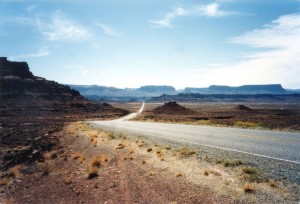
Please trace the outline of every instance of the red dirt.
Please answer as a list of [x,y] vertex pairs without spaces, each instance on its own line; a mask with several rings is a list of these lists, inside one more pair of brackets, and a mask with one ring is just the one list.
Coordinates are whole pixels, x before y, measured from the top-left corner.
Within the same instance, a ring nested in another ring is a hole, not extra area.
[[[27,166],[23,172],[23,177],[6,186],[2,186],[1,190],[4,195],[4,201],[12,201],[16,203],[119,203],[216,203],[220,202],[219,198],[206,187],[197,186],[186,181],[184,177],[177,177],[165,170],[157,169],[147,163],[143,164],[139,155],[135,155],[135,159],[124,159],[128,154],[128,150],[122,149],[120,150],[112,149],[104,145],[94,146],[86,136],[77,136],[71,133],[65,130],[51,135],[52,139],[59,139],[61,146],[57,150],[59,154],[57,159],[52,160],[48,160],[44,163],[34,163]],[[99,176],[92,179],[88,179],[86,168],[91,158],[96,155],[105,155],[109,158],[107,162],[101,162],[101,166],[99,170]],[[69,156],[75,152],[80,152],[87,158],[80,164]],[[49,168],[49,175],[43,175],[45,167]],[[69,177],[70,182],[66,182]],[[151,174],[148,172],[155,172]],[[225,200],[221,201],[226,203]]]

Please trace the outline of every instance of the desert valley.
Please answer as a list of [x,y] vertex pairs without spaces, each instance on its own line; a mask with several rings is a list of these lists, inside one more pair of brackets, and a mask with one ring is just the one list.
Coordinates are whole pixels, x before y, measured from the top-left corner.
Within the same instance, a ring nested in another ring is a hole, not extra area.
[[[160,86],[146,86],[140,90],[131,90],[137,97],[133,98],[126,93],[120,94],[120,90],[112,97],[111,91],[104,99],[102,91],[93,90],[101,96],[84,98],[82,89],[74,90],[79,86],[68,86],[33,75],[26,62],[14,62],[0,57],[1,83],[0,89],[1,99],[0,132],[1,130],[0,163],[1,167],[0,186],[0,203],[190,203],[299,203],[300,177],[299,171],[300,165],[299,155],[300,133],[300,96],[296,90],[284,90],[281,86],[275,85],[281,91],[273,93],[268,87],[259,87],[260,93],[234,93],[223,92],[211,93],[208,89],[198,93],[196,88],[189,92],[180,93],[169,87],[166,93]],[[157,90],[148,92],[150,88]]]

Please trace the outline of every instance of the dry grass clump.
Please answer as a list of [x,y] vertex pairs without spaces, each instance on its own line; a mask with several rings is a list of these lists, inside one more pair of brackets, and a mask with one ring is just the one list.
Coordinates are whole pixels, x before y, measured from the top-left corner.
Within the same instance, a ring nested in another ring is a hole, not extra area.
[[106,155],[96,155],[98,156],[94,156],[90,161],[89,164],[94,167],[100,168],[101,167],[101,163],[104,162],[108,162],[109,159],[108,158]]
[[8,176],[14,178],[20,178],[22,175],[21,170],[25,167],[22,165],[17,165],[13,167],[8,170]]
[[56,151],[49,151],[51,152],[47,152],[43,154],[43,158],[46,160],[55,159],[58,157],[58,152]]
[[9,178],[0,178],[0,186],[4,186],[9,184],[10,180]]
[[154,171],[150,171],[149,174],[149,176],[154,176],[155,174],[155,172]]
[[127,137],[122,131],[118,136],[118,138],[126,140],[127,138]]
[[165,160],[163,156],[164,155],[160,155],[158,158],[162,161],[164,161]]
[[231,160],[227,160],[225,161],[224,162],[224,166],[227,167],[233,167],[242,165],[244,163],[240,160],[235,160],[229,161]]
[[255,191],[255,190],[254,186],[248,183],[247,183],[245,184],[244,184],[243,188],[245,193],[254,193]]
[[91,166],[99,168],[101,167],[102,157],[100,156],[95,156],[95,158],[94,156],[90,162]]
[[244,173],[249,174],[257,174],[259,170],[256,168],[250,167],[246,167],[242,169]]
[[177,172],[176,177],[182,177],[184,176],[180,173],[178,173]]
[[107,157],[102,155],[103,156],[98,155],[94,157],[90,160],[90,161],[87,168],[88,178],[90,179],[94,178],[98,176],[98,173],[101,166],[101,162],[106,161],[108,161],[108,158]]
[[171,150],[171,147],[170,146],[166,146],[165,149],[167,150]]
[[210,174],[217,176],[221,176],[221,172],[219,170],[215,169],[204,169],[203,173],[204,173],[205,176],[208,176]]
[[177,151],[180,155],[182,157],[187,158],[191,156],[196,154],[196,152],[192,150],[191,150],[186,146],[183,147],[178,149]]
[[115,139],[116,139],[115,133],[113,132],[107,132],[108,139],[112,140]]
[[89,138],[91,142],[94,142],[96,140],[97,136],[96,134],[89,134]]
[[72,159],[76,160],[80,163],[82,163],[85,159],[84,155],[83,154],[79,152],[76,152],[72,154],[71,157]]
[[116,149],[123,149],[125,146],[125,144],[121,143],[117,145],[119,146],[116,147]]
[[24,167],[23,165],[17,165],[13,167],[8,170],[7,171],[0,174],[0,186],[3,186],[9,184],[10,180],[13,179],[21,178],[22,176],[22,172],[21,172]]
[[147,152],[151,152],[153,150],[150,146],[148,149],[147,147]]
[[98,176],[98,172],[99,172],[98,168],[93,166],[89,165],[87,169],[88,174],[88,178],[90,179],[94,178]]
[[144,140],[139,139],[139,140],[134,141],[137,143],[138,147],[142,147],[146,145],[145,144]]
[[65,183],[69,185],[70,184],[73,182],[73,178],[70,176],[68,177],[64,180]]
[[265,179],[261,170],[258,169],[253,167],[246,167],[242,169],[243,173],[245,174],[244,177],[245,180],[251,182],[261,182],[265,180]]
[[277,188],[278,186],[276,182],[271,180],[272,181],[268,181],[268,185],[273,188]]
[[216,163],[218,164],[223,163],[224,167],[234,167],[239,166],[244,164],[244,162],[240,160],[226,160],[222,159],[224,160],[217,160]]
[[133,155],[129,155],[127,158],[127,159],[132,160],[136,159],[135,158]]

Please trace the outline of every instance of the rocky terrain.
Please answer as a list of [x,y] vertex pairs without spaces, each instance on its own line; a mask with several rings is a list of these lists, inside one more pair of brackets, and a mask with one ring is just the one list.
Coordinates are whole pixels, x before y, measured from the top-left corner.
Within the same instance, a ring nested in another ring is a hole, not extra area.
[[43,78],[34,76],[30,71],[27,62],[12,62],[3,57],[0,60],[1,79],[0,82],[0,96],[1,100],[0,109],[0,151],[1,149],[0,161],[1,169],[5,169],[18,163],[36,160],[40,159],[42,152],[49,150],[52,146],[57,145],[57,141],[50,139],[47,135],[60,130],[65,122],[89,119],[106,119],[119,117],[128,113],[128,111],[115,108],[108,104],[100,104],[89,101],[82,97],[78,91],[73,90],[69,87],[53,81],[49,81]]

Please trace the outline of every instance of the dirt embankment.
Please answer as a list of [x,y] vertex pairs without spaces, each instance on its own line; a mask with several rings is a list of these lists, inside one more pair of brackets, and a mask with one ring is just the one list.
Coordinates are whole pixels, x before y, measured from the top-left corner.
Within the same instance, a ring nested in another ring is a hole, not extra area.
[[5,172],[1,176],[8,179],[6,184],[2,182],[1,191],[3,201],[18,203],[263,203],[283,202],[290,199],[290,195],[280,182],[266,180],[258,170],[247,166],[243,161],[230,161],[222,160],[211,163],[208,156],[201,156],[194,150],[186,146],[179,147],[167,146],[156,144],[146,138],[105,131],[94,128],[82,122],[69,124],[60,132],[52,133],[49,137],[59,142],[60,146],[54,146],[43,155],[43,160],[25,165],[12,168]]

